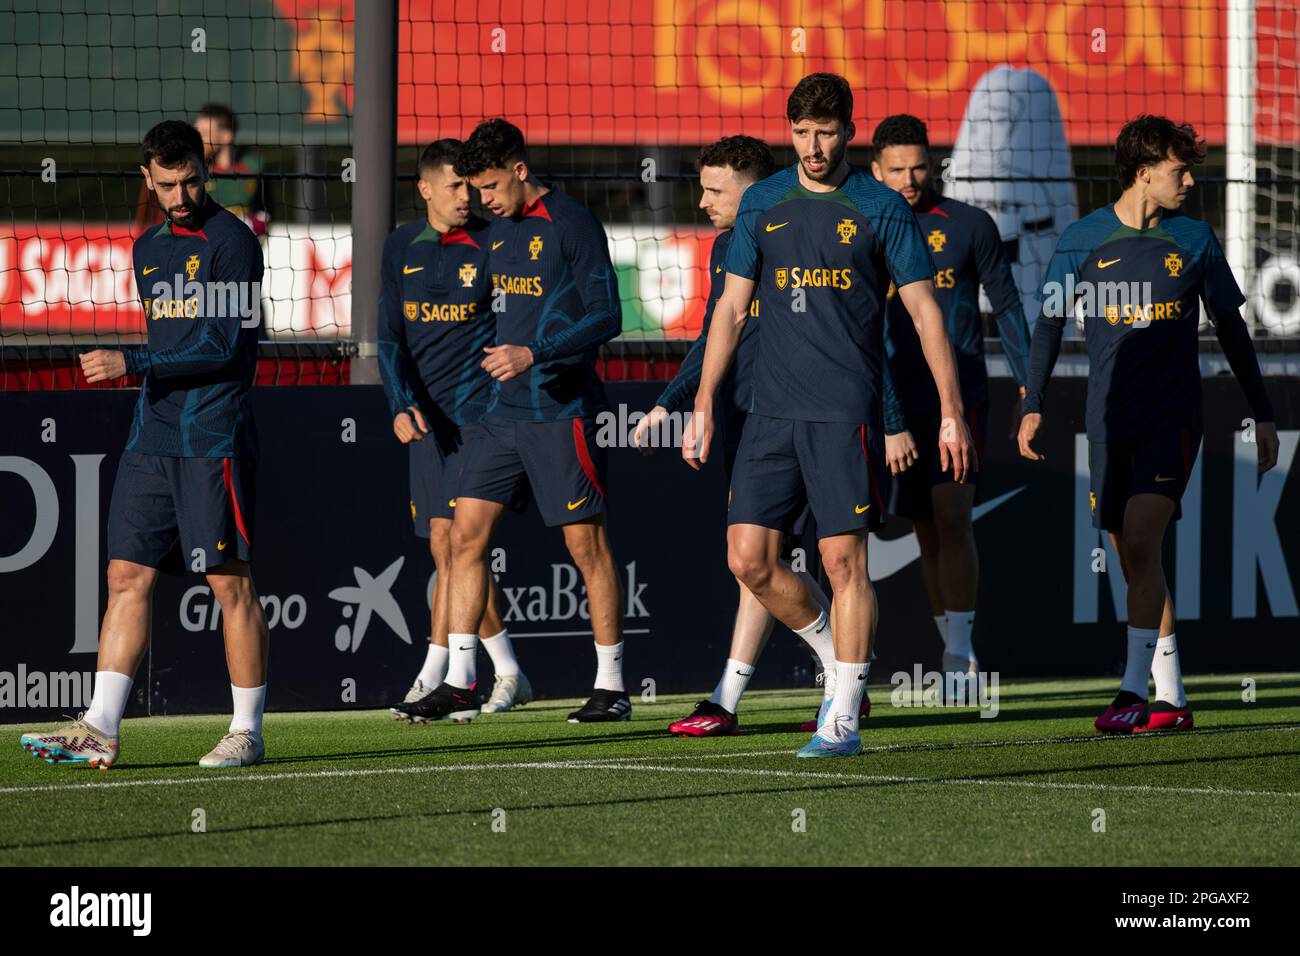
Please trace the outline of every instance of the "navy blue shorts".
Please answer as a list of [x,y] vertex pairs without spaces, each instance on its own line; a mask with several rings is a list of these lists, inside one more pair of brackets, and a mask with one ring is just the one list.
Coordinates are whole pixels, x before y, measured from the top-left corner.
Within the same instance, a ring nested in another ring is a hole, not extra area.
[[[951,466],[946,472],[942,468],[938,447],[939,427],[938,417],[908,418],[908,426],[917,447],[918,459],[906,472],[897,476],[890,475],[888,479],[887,509],[888,513],[912,520],[927,520],[933,517],[933,504],[931,490],[936,486],[954,481]],[[977,458],[982,463],[989,415],[988,403],[980,402],[965,405],[966,419]],[[966,483],[978,488],[979,469],[969,473]]]
[[119,463],[108,518],[108,558],[126,560],[176,575],[187,569],[210,569],[232,558],[250,562],[256,462],[250,459],[161,457],[127,450]]
[[452,519],[467,447],[473,440],[477,425],[457,426],[449,424],[443,427],[435,427],[421,440],[408,443],[411,507],[415,535],[426,538],[430,537],[429,520],[434,519]]
[[751,524],[790,533],[806,506],[812,511],[819,539],[859,530],[878,530],[884,524],[884,433],[865,425],[795,421],[751,414],[746,422],[732,475],[727,524]]
[[1125,509],[1129,498],[1139,494],[1156,494],[1172,499],[1175,504],[1174,521],[1181,518],[1181,500],[1198,454],[1202,436],[1200,430],[1183,429],[1154,433],[1132,440],[1089,443],[1090,490],[1089,501],[1093,527],[1116,533],[1122,532]]
[[597,430],[594,417],[566,419],[550,422],[528,422],[489,415],[479,421],[473,442],[467,445],[461,472],[458,496],[500,503],[520,511],[527,506],[530,494],[535,501],[546,525],[553,527],[588,519],[605,512],[605,450],[596,444]]

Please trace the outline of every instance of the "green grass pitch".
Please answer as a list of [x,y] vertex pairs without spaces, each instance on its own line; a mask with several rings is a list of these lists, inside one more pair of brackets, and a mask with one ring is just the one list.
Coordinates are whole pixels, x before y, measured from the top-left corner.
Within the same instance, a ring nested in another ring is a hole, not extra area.
[[270,715],[266,720],[267,763],[235,771],[204,771],[195,764],[226,728],[222,716],[127,720],[120,763],[107,772],[37,761],[18,747],[19,724],[6,727],[12,741],[0,751],[0,865],[368,864],[469,865],[531,864],[732,865],[1296,865],[1300,858],[1300,674],[1258,675],[1255,702],[1243,702],[1242,676],[1196,677],[1187,681],[1198,728],[1191,733],[1095,738],[1090,723],[1114,691],[1114,679],[1003,683],[998,717],[982,720],[975,710],[891,706],[888,686],[872,687],[873,711],[863,730],[864,754],[856,759],[798,760],[792,754],[807,738],[796,726],[816,711],[817,691],[751,692],[741,704],[741,735],[719,739],[673,739],[664,728],[689,710],[696,697],[662,697],[652,704],[635,699],[631,722],[578,726],[563,721],[574,701],[546,701],[463,725],[407,726],[378,711]]

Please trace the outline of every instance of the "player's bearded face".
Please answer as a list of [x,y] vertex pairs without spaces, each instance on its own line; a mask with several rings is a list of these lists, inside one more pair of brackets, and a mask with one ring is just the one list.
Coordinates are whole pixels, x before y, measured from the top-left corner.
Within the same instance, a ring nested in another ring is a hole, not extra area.
[[747,175],[743,177],[729,166],[703,166],[700,171],[700,183],[702,190],[700,208],[708,215],[713,226],[719,230],[734,227],[741,198],[746,187],[750,181]]
[[163,167],[156,159],[151,161],[148,168],[141,167],[149,187],[154,193],[159,205],[169,220],[178,225],[186,225],[194,220],[205,199],[206,170],[202,161],[195,156],[174,167]]
[[911,206],[915,206],[924,193],[929,174],[929,162],[926,148],[918,145],[891,146],[881,149],[877,158],[873,163],[873,174],[885,185],[901,194]]
[[802,172],[811,181],[820,182],[830,178],[839,167],[847,151],[849,141],[854,133],[852,124],[845,126],[837,120],[815,120],[803,119],[795,122],[792,127],[792,139]]

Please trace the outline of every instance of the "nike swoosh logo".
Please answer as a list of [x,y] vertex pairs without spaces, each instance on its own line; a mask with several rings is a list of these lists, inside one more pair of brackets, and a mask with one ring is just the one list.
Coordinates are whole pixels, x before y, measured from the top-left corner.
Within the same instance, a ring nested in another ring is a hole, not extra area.
[[1157,482],[1164,482],[1175,481],[1178,480],[1174,477],[1166,477],[1158,475],[1153,479]]
[[1100,269],[1104,269],[1120,261],[1121,261],[1120,257],[1112,260],[1104,261],[1099,259],[1096,266]]
[[1145,644],[1146,649],[1147,648],[1155,648],[1156,644],[1155,643]]
[[506,241],[503,240],[492,243],[491,247],[491,251],[496,251]]
[[457,499],[451,499],[448,503],[449,507],[455,508],[457,504]]
[[[897,538],[886,540],[873,533],[868,551],[869,577],[874,582],[892,576],[920,557],[920,549],[915,532]],[[1025,489],[1027,485],[1022,486],[975,507],[972,512],[972,521],[977,520]]]
[[154,266],[152,267],[147,267],[143,269],[143,275],[147,276],[156,271],[161,267]]
[[772,225],[774,224],[767,224],[764,229],[768,232],[774,231],[783,227],[789,224],[789,220],[780,224]]
[[570,501],[568,502],[567,506],[570,511],[574,510],[581,506],[588,498],[590,496],[585,496],[576,502]]
[[1162,656],[1169,656],[1175,653],[1175,651],[1164,651],[1166,652],[1162,652]]
[[864,506],[855,506],[855,514],[862,514],[868,510],[872,505],[868,504]]
[[423,271],[424,267],[418,267],[412,268],[408,266],[403,266],[403,275],[409,275],[421,271]]
[[464,651],[472,649],[472,645],[470,646],[458,647],[458,650]]
[[227,543],[224,541],[220,541],[217,545],[217,551],[223,551],[226,547]]
[[715,274],[717,273],[721,273],[722,271],[721,267],[719,266],[715,268]]

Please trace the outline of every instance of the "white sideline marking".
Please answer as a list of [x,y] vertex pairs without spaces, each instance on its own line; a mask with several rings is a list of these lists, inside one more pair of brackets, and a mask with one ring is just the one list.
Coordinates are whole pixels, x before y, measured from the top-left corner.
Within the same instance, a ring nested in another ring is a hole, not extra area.
[[1132,793],[1297,798],[1300,792],[1136,785],[958,778],[935,776],[913,777],[903,776],[736,768],[668,766],[633,763],[614,764],[575,760],[494,764],[460,764],[411,767],[321,771],[298,771],[279,774],[199,775],[177,778],[0,788],[0,794],[113,789],[144,786],[171,786],[204,783],[262,782],[303,779],[346,778],[425,773],[518,770],[617,770],[663,773],[686,773],[873,783],[999,786],[1054,790],[1096,790]]
[[[915,752],[1080,743],[1111,743],[1178,736],[1184,736],[1187,732],[1173,731],[1153,731],[1130,735],[1120,734],[1063,736],[1044,738],[962,742],[900,743],[862,747],[862,754],[898,751],[910,751]],[[586,758],[583,763],[602,764],[663,760],[718,759],[787,755],[794,752],[788,748],[708,754],[707,753],[595,758]],[[1199,735],[1251,732],[1273,730],[1288,732],[1300,732],[1300,727],[1289,725],[1248,725],[1250,726],[1208,728],[1197,731]]]

